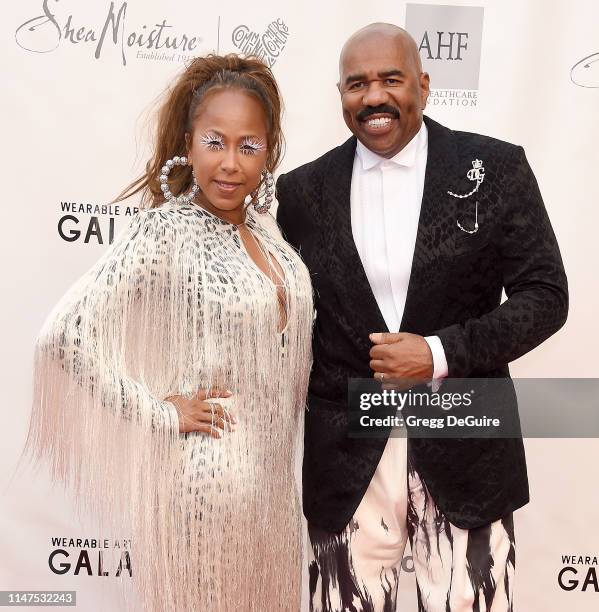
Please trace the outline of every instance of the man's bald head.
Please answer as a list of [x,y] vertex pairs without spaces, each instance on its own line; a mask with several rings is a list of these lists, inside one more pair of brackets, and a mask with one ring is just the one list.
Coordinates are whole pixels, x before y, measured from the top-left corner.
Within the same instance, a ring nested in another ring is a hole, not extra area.
[[368,25],[355,32],[344,44],[341,51],[339,61],[339,67],[340,79],[342,78],[344,58],[359,50],[362,45],[374,43],[382,45],[391,45],[399,47],[408,61],[413,64],[414,69],[420,74],[422,71],[422,65],[416,41],[412,37],[407,31],[400,27],[390,23],[377,22]]
[[384,23],[373,23],[355,32],[344,45],[341,52],[339,66],[340,75],[338,86],[341,96],[344,120],[355,136],[369,149],[379,155],[390,158],[400,151],[418,132],[422,124],[422,111],[425,107],[429,90],[429,76],[423,72],[417,44],[405,30],[395,25]]

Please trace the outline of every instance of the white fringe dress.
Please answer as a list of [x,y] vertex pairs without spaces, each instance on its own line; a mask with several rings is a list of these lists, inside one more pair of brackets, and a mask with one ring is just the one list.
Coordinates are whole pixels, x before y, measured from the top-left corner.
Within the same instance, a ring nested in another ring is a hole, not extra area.
[[[45,323],[36,344],[34,405],[27,449],[34,461],[48,460],[53,478],[68,485],[80,510],[98,516],[104,529],[128,530],[132,539],[131,562],[134,583],[143,610],[220,612],[298,610],[301,578],[300,515],[294,477],[293,451],[302,420],[311,361],[312,292],[309,274],[296,252],[282,239],[272,215],[259,215],[248,209],[246,224],[264,251],[275,257],[285,274],[286,322],[282,333],[277,288],[249,257],[236,227],[197,206],[166,204],[139,212],[100,260],[64,296]],[[234,396],[222,403],[231,407],[238,417],[237,430],[216,439],[202,433],[179,434],[176,409],[163,398],[177,394],[189,396],[212,387],[230,388]]]

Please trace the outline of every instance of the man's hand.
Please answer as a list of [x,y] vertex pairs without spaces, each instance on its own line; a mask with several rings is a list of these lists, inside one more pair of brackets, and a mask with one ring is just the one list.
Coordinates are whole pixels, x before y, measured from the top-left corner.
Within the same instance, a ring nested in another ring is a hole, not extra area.
[[370,351],[370,367],[375,373],[374,378],[391,382],[394,379],[409,379],[414,382],[428,382],[432,379],[433,371],[433,357],[428,344],[423,336],[410,333],[374,333],[369,336],[374,345]]

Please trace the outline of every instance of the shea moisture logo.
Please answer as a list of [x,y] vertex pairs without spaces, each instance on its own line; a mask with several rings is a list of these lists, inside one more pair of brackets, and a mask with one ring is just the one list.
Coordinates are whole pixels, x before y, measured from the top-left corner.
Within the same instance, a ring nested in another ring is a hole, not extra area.
[[110,2],[103,22],[98,26],[82,23],[72,13],[67,17],[54,13],[52,7],[61,0],[43,0],[41,9],[42,14],[29,19],[17,27],[15,34],[16,43],[24,50],[37,53],[50,53],[62,45],[92,46],[95,59],[100,59],[104,50],[111,45],[118,48],[124,66],[132,50],[136,53],[136,59],[154,59],[172,61],[184,61],[193,57],[192,53],[202,41],[201,37],[187,33],[179,32],[165,19],[151,25],[144,24],[134,29],[126,29],[128,2]]

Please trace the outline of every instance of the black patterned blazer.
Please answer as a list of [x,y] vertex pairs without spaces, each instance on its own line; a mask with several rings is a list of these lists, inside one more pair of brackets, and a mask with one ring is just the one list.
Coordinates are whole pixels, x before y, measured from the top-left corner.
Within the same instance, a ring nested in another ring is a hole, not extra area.
[[[428,153],[424,189],[408,293],[400,331],[439,336],[445,349],[450,377],[509,377],[508,363],[536,347],[565,323],[568,307],[567,281],[558,247],[536,180],[521,147],[482,135],[450,130],[425,116],[428,133]],[[369,333],[387,329],[368,282],[351,234],[350,191],[356,141],[354,137],[316,160],[279,177],[277,183],[278,221],[288,241],[297,248],[312,273],[317,313],[313,342],[314,363],[309,388],[303,467],[303,499],[305,516],[314,525],[334,532],[344,529],[365,493],[386,444],[386,438],[351,438],[347,428],[347,382],[350,377],[371,378]],[[521,437],[500,439],[408,439],[408,459],[428,487],[438,507],[454,525],[467,529],[485,525],[528,503],[529,495],[524,450]],[[456,199],[446,192],[468,193],[475,184],[466,177],[474,159],[482,160],[486,176],[475,197]],[[477,200],[479,230],[471,235],[458,229],[458,219],[466,228],[473,227]],[[501,304],[502,288],[508,299]]]

